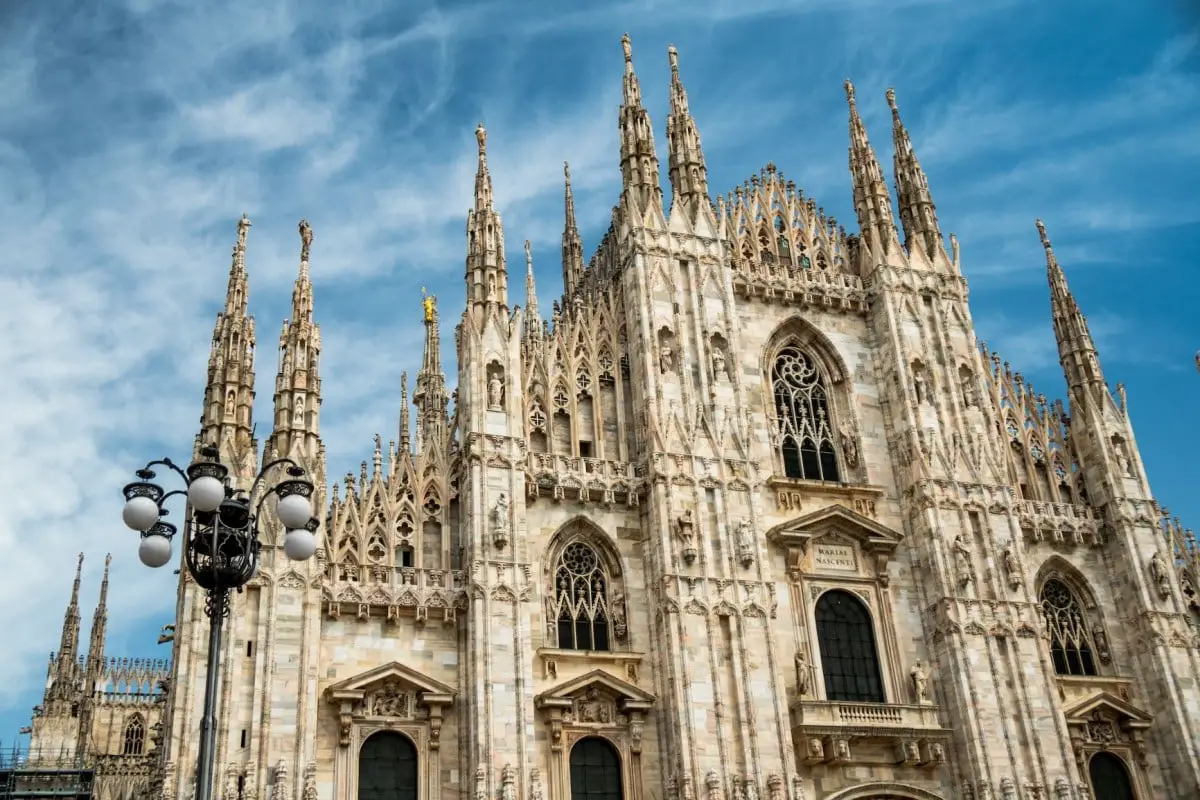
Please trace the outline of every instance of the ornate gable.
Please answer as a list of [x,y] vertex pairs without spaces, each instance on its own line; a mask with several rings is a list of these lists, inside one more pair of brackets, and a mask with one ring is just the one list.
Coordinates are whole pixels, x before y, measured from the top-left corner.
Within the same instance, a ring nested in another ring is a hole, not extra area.
[[857,573],[861,570],[861,559],[869,559],[880,577],[886,575],[886,565],[903,538],[901,534],[840,504],[834,504],[812,513],[777,525],[767,533],[767,539],[786,550],[789,570],[827,571]]
[[1102,692],[1064,709],[1064,714],[1069,726],[1087,726],[1089,730],[1089,738],[1095,723],[1102,722],[1115,723],[1123,730],[1140,730],[1148,728],[1153,723],[1153,717],[1135,706],[1107,692]]
[[552,746],[556,749],[562,748],[564,727],[572,730],[571,740],[590,733],[604,733],[626,739],[632,752],[640,752],[645,714],[654,706],[655,698],[637,687],[613,676],[601,669],[597,669],[565,682],[537,696],[535,703],[537,708],[547,714],[551,732]]
[[349,745],[351,728],[355,723],[417,720],[428,723],[432,741],[436,743],[444,708],[452,705],[456,691],[450,687],[398,662],[390,662],[329,686],[325,693],[330,702],[337,706],[341,725],[343,746]]

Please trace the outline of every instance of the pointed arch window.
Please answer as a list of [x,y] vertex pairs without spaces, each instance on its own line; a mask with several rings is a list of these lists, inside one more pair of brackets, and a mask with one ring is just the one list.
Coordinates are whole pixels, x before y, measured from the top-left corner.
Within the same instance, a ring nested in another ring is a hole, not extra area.
[[609,581],[597,552],[585,542],[575,541],[566,546],[559,557],[555,573],[555,614],[559,649],[606,651],[611,649],[609,602]]
[[126,724],[123,736],[123,755],[143,755],[145,747],[146,729],[145,723],[141,715],[134,715]]
[[816,361],[798,347],[790,345],[780,349],[771,370],[772,387],[785,477],[810,480],[839,481],[840,474],[826,383]]
[[1094,796],[1097,800],[1137,800],[1131,775],[1124,761],[1114,753],[1102,751],[1096,753],[1090,758],[1088,770]]
[[818,643],[825,686],[826,699],[832,701],[886,703],[872,620],[869,611],[862,601],[845,590],[832,590],[823,594],[816,604],[815,615]]
[[1076,595],[1063,581],[1052,578],[1045,582],[1040,593],[1040,601],[1043,615],[1050,641],[1051,657],[1056,674],[1071,676],[1097,676],[1096,649],[1092,634],[1088,631],[1082,607]]
[[606,741],[597,737],[588,737],[580,740],[572,747],[570,755],[570,772],[571,800],[622,800],[622,787],[620,758],[614,747]]
[[418,796],[418,766],[416,749],[410,740],[402,734],[392,731],[381,731],[372,735],[364,742],[360,751],[357,800],[415,800]]

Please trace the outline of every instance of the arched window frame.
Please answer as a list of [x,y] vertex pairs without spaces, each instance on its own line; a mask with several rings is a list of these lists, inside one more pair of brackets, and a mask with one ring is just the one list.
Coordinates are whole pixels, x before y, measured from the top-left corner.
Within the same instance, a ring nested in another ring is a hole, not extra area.
[[574,791],[574,779],[575,757],[580,747],[588,747],[595,743],[602,747],[614,757],[615,763],[617,790],[615,800],[624,800],[626,792],[625,760],[622,756],[620,747],[602,735],[587,735],[576,740],[572,745],[567,755],[568,769],[568,784],[569,800],[585,800],[585,798],[577,797]]
[[145,718],[139,713],[135,713],[126,722],[123,729],[122,755],[129,756],[140,756],[146,754],[147,727]]
[[[887,685],[884,677],[885,669],[880,645],[881,639],[877,616],[871,608],[869,594],[856,592],[851,589],[836,586],[826,588],[815,597],[812,604],[813,654],[820,669],[816,676],[820,682],[821,696],[828,701],[854,703],[887,703],[889,699]],[[818,615],[822,600],[831,599],[836,595],[842,595],[858,605],[865,614],[869,622],[874,654],[875,678],[879,683],[880,698],[873,700],[831,698],[831,688],[827,685],[826,670],[828,654],[823,651],[820,641],[820,622]]]
[[[547,647],[560,654],[573,653],[624,653],[630,651],[633,634],[629,628],[625,577],[620,554],[615,543],[608,534],[586,518],[576,517],[567,523],[553,536],[547,549],[543,577],[545,604],[545,642]],[[559,573],[563,558],[574,545],[581,545],[589,549],[596,559],[596,569],[604,582],[604,595],[596,601],[602,604],[608,636],[608,647],[604,649],[581,649],[560,640],[560,620],[562,613],[571,608],[561,595]]]
[[1107,750],[1098,750],[1087,756],[1087,776],[1088,784],[1092,791],[1092,797],[1100,797],[1092,773],[1092,767],[1094,760],[1098,757],[1115,759],[1124,769],[1125,774],[1129,781],[1133,800],[1137,800],[1142,796],[1138,787],[1137,769],[1128,759],[1117,753]]
[[[421,773],[423,768],[420,750],[415,739],[408,733],[401,731],[384,728],[375,730],[362,738],[358,745],[355,766],[356,778],[361,774],[363,750],[367,747],[370,741],[378,736],[394,735],[400,737],[412,750],[415,766],[416,776],[415,796],[420,797],[422,783],[425,776]],[[349,800],[360,800],[360,785],[356,779],[355,791]]]
[[[1048,560],[1039,571],[1035,584],[1037,592],[1039,614],[1042,629],[1047,635],[1043,637],[1047,662],[1054,675],[1061,679],[1099,677],[1113,674],[1115,670],[1111,642],[1099,603],[1086,579],[1071,565],[1062,558],[1055,556]],[[1095,668],[1094,673],[1076,672],[1059,672],[1053,657],[1054,632],[1048,623],[1043,599],[1047,584],[1057,582],[1069,592],[1079,610],[1083,639],[1090,648]]]
[[775,478],[787,481],[806,481],[818,478],[788,476],[783,451],[783,436],[781,415],[776,403],[775,382],[775,369],[781,355],[792,347],[809,359],[815,369],[825,395],[825,406],[828,416],[828,440],[833,450],[837,473],[836,479],[825,481],[840,484],[861,482],[863,473],[861,459],[862,447],[850,394],[852,390],[844,361],[828,339],[808,322],[798,316],[782,324],[770,338],[763,354],[762,381],[763,401],[768,417]]

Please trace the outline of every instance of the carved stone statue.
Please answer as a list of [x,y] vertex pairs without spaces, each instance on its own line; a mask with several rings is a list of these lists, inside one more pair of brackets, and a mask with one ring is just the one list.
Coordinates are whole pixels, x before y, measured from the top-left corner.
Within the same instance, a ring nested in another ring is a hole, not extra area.
[[714,380],[721,382],[728,381],[729,379],[725,355],[721,347],[714,345],[712,349],[712,360]]
[[1012,548],[1005,548],[1002,554],[1002,561],[1007,579],[1010,589],[1015,590],[1022,585],[1022,580],[1021,571]]
[[507,494],[501,492],[492,511],[492,528],[493,542],[496,547],[502,549],[506,546],[509,540],[509,511],[510,507]]
[[426,295],[422,297],[422,302],[425,322],[433,322],[435,318],[436,300],[434,296]]
[[752,522],[748,519],[742,519],[737,526],[737,547],[739,560],[743,567],[749,567],[754,561],[755,552]]
[[487,293],[486,297],[487,301],[492,302],[497,301],[497,286],[495,277],[488,277],[487,288]]
[[685,509],[676,522],[677,529],[676,534],[682,546],[682,554],[685,562],[689,564],[693,563],[697,555],[697,549],[695,543],[695,532],[693,514],[691,509]]
[[805,651],[801,648],[796,651],[794,658],[797,681],[797,693],[799,697],[803,697],[808,696],[811,690],[812,676],[812,665],[809,664]]
[[488,406],[489,410],[496,411],[503,410],[504,390],[503,383],[498,374],[493,373],[488,382]]
[[410,714],[409,705],[409,695],[403,691],[399,683],[393,681],[386,684],[373,696],[371,704],[371,712],[372,716],[393,717],[406,717]]
[[502,777],[501,800],[516,800],[516,774],[511,764],[505,764],[502,773]]
[[975,384],[974,375],[968,371],[961,374],[961,391],[964,403],[968,408],[978,406],[978,397]]
[[664,341],[659,345],[659,353],[660,371],[664,374],[674,371],[674,354],[673,350],[668,343]]
[[623,641],[628,635],[626,602],[624,592],[619,588],[614,588],[612,592],[610,604],[610,614],[613,624],[615,636],[619,641]]
[[926,704],[930,702],[929,693],[929,684],[928,677],[923,667],[922,661],[918,660],[914,665],[910,671],[910,680],[913,688],[914,698],[918,704]]
[[304,395],[300,395],[295,398],[293,420],[293,425],[299,425],[303,424],[305,408],[305,400]]
[[1168,568],[1160,552],[1156,551],[1150,560],[1149,567],[1151,575],[1155,583],[1159,597],[1164,600],[1170,597],[1170,585]]
[[923,365],[916,361],[913,366],[913,370],[912,381],[917,403],[920,405],[927,403],[930,399],[928,394],[926,378]]
[[856,440],[852,432],[847,425],[842,425],[839,431],[842,449],[843,457],[847,466],[854,468],[858,466],[858,450]]
[[588,688],[584,696],[577,703],[577,713],[579,722],[600,723],[607,723],[611,721],[611,717],[608,706],[601,697],[597,688],[593,686]]
[[956,579],[960,589],[965,587],[973,580],[973,571],[970,552],[963,534],[959,534],[955,539],[953,544],[956,572]]

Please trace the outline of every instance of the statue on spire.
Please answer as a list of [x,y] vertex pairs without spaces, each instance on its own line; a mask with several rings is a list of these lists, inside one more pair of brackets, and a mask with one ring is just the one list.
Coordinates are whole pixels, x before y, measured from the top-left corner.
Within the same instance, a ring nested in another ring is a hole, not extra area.
[[487,132],[482,122],[480,122],[475,130],[480,158],[486,156],[486,148]]
[[632,63],[632,55],[631,40],[629,34],[625,33],[622,37],[621,41],[624,54],[624,59],[626,63]]
[[423,286],[422,291],[422,303],[424,311],[424,321],[427,323],[434,322],[436,314],[436,299],[433,295],[428,295],[426,290]]
[[313,232],[311,227],[306,219],[302,219],[299,224],[299,231],[302,242],[302,252],[301,256],[303,260],[308,260],[310,249],[313,239]]
[[238,233],[239,243],[244,244],[248,231],[252,224],[247,214],[245,212],[238,223]]

